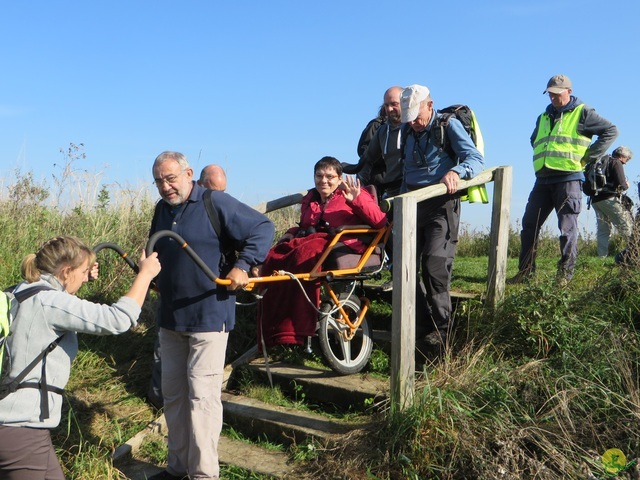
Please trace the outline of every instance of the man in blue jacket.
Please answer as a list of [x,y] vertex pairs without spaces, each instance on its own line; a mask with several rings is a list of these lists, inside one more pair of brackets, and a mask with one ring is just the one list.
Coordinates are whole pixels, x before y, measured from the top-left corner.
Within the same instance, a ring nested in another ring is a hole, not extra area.
[[[402,193],[440,183],[447,187],[447,194],[418,203],[417,220],[417,254],[421,258],[422,278],[426,292],[426,301],[432,317],[434,330],[424,338],[427,343],[433,345],[444,345],[451,327],[451,305],[450,288],[452,267],[457,245],[460,216],[460,197],[458,193],[458,181],[471,179],[483,170],[484,160],[459,120],[454,117],[441,124],[442,116],[435,111],[429,89],[421,85],[411,85],[403,90],[400,101],[402,122],[410,125],[411,129],[404,145],[404,172]],[[439,145],[434,136],[441,125],[444,129],[443,145]]]
[[[558,74],[550,79],[543,94],[548,94],[551,102],[538,118],[530,139],[533,150],[533,165],[536,179],[528,200],[522,220],[521,243],[518,274],[506,281],[513,284],[525,282],[535,272],[538,240],[541,227],[554,208],[558,217],[561,257],[558,263],[556,281],[559,286],[566,286],[572,278],[577,258],[578,216],[581,211],[583,172],[584,165],[603,156],[618,134],[617,128],[572,94],[572,83],[566,75]],[[597,140],[591,144],[592,136],[597,136]]]
[[235,244],[242,246],[233,265],[221,265],[221,243],[208,217],[203,198],[206,189],[193,182],[193,172],[184,154],[166,151],[157,157],[153,166],[153,177],[162,200],[151,234],[161,230],[172,230],[186,241],[216,275],[232,280],[228,288],[213,283],[175,240],[165,237],[158,240],[155,247],[163,269],[157,280],[160,297],[158,316],[159,336],[162,353],[162,389],[165,416],[168,428],[168,457],[166,470],[148,480],[217,479],[219,475],[217,447],[222,424],[221,392],[228,335],[235,325],[235,290],[247,285],[250,266],[262,262],[273,242],[274,226],[267,217],[223,192],[214,190],[211,197],[220,221],[222,234]]

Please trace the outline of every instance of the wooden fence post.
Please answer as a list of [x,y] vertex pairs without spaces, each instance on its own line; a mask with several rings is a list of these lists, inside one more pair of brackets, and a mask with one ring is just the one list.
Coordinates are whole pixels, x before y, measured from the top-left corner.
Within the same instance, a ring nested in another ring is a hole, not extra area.
[[[391,375],[390,381],[391,392],[391,407],[394,411],[403,410],[413,405],[415,388],[416,299],[417,269],[416,235],[417,206],[418,202],[445,194],[447,188],[442,184],[437,184],[422,189],[393,197],[394,226],[393,231],[393,279],[392,308]],[[485,170],[472,179],[460,182],[459,189],[494,181],[494,188],[490,240],[486,305],[494,309],[504,297],[510,219],[509,215],[512,185],[512,166],[501,166]],[[255,206],[258,211],[265,213],[300,203],[306,192],[301,192]]]
[[416,279],[417,274],[416,261],[416,235],[417,201],[415,197],[396,197],[393,208],[394,221],[393,248],[393,278],[392,313],[391,377],[390,381],[392,405],[392,409],[404,409],[412,405],[415,386],[415,353]]
[[512,186],[512,166],[505,166],[497,169],[494,174],[494,188],[490,237],[490,246],[488,254],[488,279],[486,305],[494,310],[504,297],[510,223],[510,209]]

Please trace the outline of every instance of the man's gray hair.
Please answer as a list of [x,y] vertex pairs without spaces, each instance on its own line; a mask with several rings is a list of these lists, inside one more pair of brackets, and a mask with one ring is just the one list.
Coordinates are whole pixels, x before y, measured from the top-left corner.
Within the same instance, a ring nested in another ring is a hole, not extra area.
[[430,101],[432,101],[432,97],[430,92],[424,100],[420,102],[420,106],[424,106],[426,104]]
[[633,153],[628,147],[624,146],[619,146],[612,152],[612,156],[616,158],[626,158],[630,160],[633,156]]
[[187,158],[184,154],[178,152],[172,151],[166,151],[159,154],[156,158],[154,162],[153,167],[163,163],[168,160],[175,160],[180,166],[181,170],[185,170],[190,168]]

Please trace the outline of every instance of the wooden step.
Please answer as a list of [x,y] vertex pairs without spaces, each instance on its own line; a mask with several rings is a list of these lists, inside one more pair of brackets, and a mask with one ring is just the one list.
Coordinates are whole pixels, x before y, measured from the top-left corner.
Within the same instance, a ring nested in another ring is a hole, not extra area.
[[[303,394],[312,402],[333,405],[346,411],[363,411],[385,403],[389,394],[389,382],[377,378],[369,374],[357,374],[344,376],[332,371],[302,366],[296,366],[280,362],[270,362],[268,365],[274,384],[278,384],[283,392],[292,396]],[[248,369],[264,383],[269,384],[267,369],[263,359],[256,359],[243,367]]]
[[[225,391],[222,395],[224,422],[235,430],[250,438],[267,438],[272,442],[287,445],[293,443],[300,444],[315,442],[325,446],[336,445],[347,433],[364,426],[354,421],[346,422],[294,408],[277,406]],[[303,395],[311,402],[335,405],[348,411],[362,411],[387,403],[389,383],[366,374],[343,376],[331,371],[301,366],[288,365],[283,362],[272,362],[269,367],[273,380],[283,391],[293,395]],[[222,436],[219,445],[220,462],[279,479],[303,478],[297,475],[286,453],[235,440]],[[161,439],[166,437],[167,429],[163,414],[144,430],[116,449],[113,455],[114,465],[123,472],[124,477],[131,480],[142,480],[162,470],[163,466],[153,465],[136,459],[135,454],[141,444],[152,436]],[[263,359],[257,359],[243,366],[268,384],[267,368]],[[233,375],[236,369],[230,368],[225,374],[232,374],[228,384],[233,386]]]
[[[276,479],[292,480],[301,478],[291,463],[287,454],[237,440],[221,437],[219,445],[219,459],[221,465],[232,465],[257,474],[267,475]],[[114,461],[114,465],[123,475],[122,479],[131,480],[146,480],[151,476],[164,470],[165,466],[160,466],[128,457]]]
[[324,445],[333,445],[343,435],[359,427],[354,423],[341,421],[313,413],[313,412],[269,404],[250,398],[224,392],[222,398],[225,424],[251,438],[266,438],[275,443],[280,443],[285,445],[318,442]]
[[[228,438],[223,435],[220,439],[218,452],[220,463],[239,467],[248,471],[270,476],[280,479],[288,479],[299,478],[296,474],[287,454],[281,451],[276,451],[253,444]],[[115,467],[121,471],[127,480],[145,480],[150,476],[163,470],[165,466],[159,466],[135,459],[136,452],[143,442],[155,436],[159,440],[166,439],[167,431],[166,422],[162,414],[144,430],[133,437],[123,445],[117,448],[112,456]],[[235,402],[231,399],[227,398],[224,408],[229,408],[230,404]]]

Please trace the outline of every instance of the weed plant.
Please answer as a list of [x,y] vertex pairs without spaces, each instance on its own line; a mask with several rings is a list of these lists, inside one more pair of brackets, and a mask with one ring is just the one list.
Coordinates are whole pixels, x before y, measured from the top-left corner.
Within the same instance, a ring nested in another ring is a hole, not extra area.
[[532,283],[519,287],[510,287],[505,300],[495,312],[484,311],[479,304],[472,314],[473,321],[459,326],[451,347],[425,366],[418,383],[413,406],[402,412],[389,412],[361,435],[344,454],[331,456],[336,462],[336,470],[331,469],[332,461],[320,459],[328,479],[347,464],[353,475],[343,478],[416,479],[430,478],[447,479],[553,479],[614,478],[604,470],[601,456],[609,448],[620,448],[631,459],[638,458],[640,435],[636,426],[640,408],[640,389],[638,384],[640,347],[636,330],[639,323],[637,294],[640,278],[637,268],[620,269],[610,260],[592,259],[581,260],[575,280],[565,289],[558,289],[553,281],[554,263],[549,263]]

